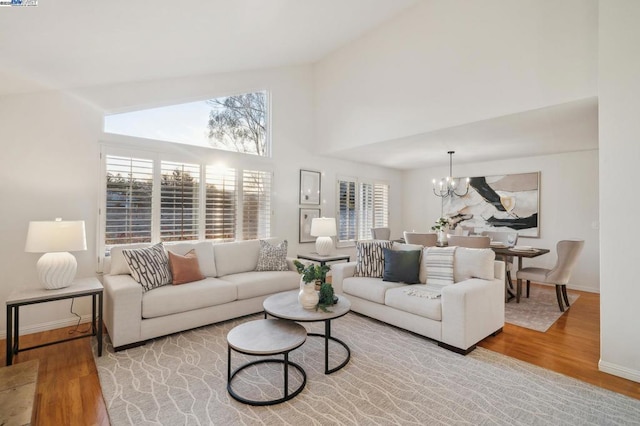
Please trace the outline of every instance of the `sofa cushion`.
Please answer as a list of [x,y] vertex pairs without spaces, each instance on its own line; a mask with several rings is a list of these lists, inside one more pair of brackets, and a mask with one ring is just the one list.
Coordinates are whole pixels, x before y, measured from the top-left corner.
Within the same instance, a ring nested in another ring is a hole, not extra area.
[[205,277],[201,272],[198,262],[198,258],[194,250],[191,250],[183,256],[182,256],[171,251],[167,251],[169,261],[169,265],[172,277],[172,284],[176,285],[183,284],[204,279]]
[[205,278],[205,279],[178,286],[165,286],[154,289],[143,294],[142,301],[142,318],[153,318],[222,304],[231,302],[237,299],[237,289],[235,284],[216,278]]
[[[457,247],[454,256],[454,282],[456,283],[472,277],[480,278],[489,280],[494,278],[493,262],[495,259],[495,253],[489,248],[478,249],[474,248]],[[426,256],[424,252],[420,263],[420,282],[424,284],[427,279]],[[428,247],[423,248],[426,251]]]
[[494,279],[494,267],[495,253],[492,249],[488,248],[479,249],[475,248],[468,248],[458,247],[455,252],[454,259],[454,282],[459,282],[464,281],[470,278],[477,278],[489,280]]
[[237,285],[238,300],[242,300],[260,296],[269,295],[274,293],[296,289],[299,289],[300,277],[298,273],[294,271],[254,271],[250,272],[239,273],[225,276],[220,278]]
[[171,284],[171,274],[169,270],[168,259],[162,243],[157,244],[148,248],[130,249],[123,250],[123,254],[128,264],[131,271],[132,278],[136,281],[141,284],[145,292],[164,285]]
[[394,250],[383,247],[384,263],[383,281],[400,282],[411,284],[419,283],[419,271],[421,250]]
[[414,244],[400,243],[396,241],[395,241],[393,242],[392,243],[392,250],[401,251],[410,251],[417,250],[422,251],[423,247],[424,246],[418,244]]
[[[402,287],[386,290],[385,301],[386,305],[400,310],[434,320],[438,321],[442,321],[442,314],[441,299],[437,298],[431,299],[407,294],[407,286]],[[408,288],[420,290],[427,292],[429,291],[429,287],[425,285],[415,285]]]
[[343,280],[343,292],[348,295],[350,295],[381,304],[385,304],[385,294],[388,289],[407,286],[404,284],[383,281],[379,278],[365,277],[350,277]]
[[277,245],[272,245],[269,241],[260,240],[260,248],[256,271],[285,271],[289,270],[287,262],[287,241],[285,240]]
[[218,277],[244,272],[255,271],[257,266],[260,248],[259,240],[249,240],[216,244],[213,246],[214,250],[214,257]]
[[216,277],[217,275],[216,267],[214,259],[214,251],[212,242],[204,241],[206,242],[188,243],[177,243],[165,244],[165,248],[166,250],[183,256],[190,251],[194,250],[197,257],[200,270],[204,276],[211,277]]
[[355,277],[373,277],[380,278],[383,276],[384,268],[383,248],[391,248],[391,241],[367,241],[361,242],[356,242],[357,260],[355,272]]
[[109,254],[110,262],[110,267],[108,272],[110,275],[114,275],[131,274],[129,266],[123,254],[123,250],[127,249],[131,249],[146,248],[152,245],[149,243],[142,243],[138,244],[133,244],[121,245],[113,246],[110,250]]

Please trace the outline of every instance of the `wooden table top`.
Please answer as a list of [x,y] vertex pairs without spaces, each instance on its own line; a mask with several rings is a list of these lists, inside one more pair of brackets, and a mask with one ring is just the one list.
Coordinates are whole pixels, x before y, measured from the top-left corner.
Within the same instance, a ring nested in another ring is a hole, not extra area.
[[294,290],[275,294],[269,297],[264,301],[263,305],[265,312],[275,317],[289,320],[306,322],[323,321],[329,319],[334,319],[344,315],[350,311],[351,303],[342,293],[338,297],[338,303],[326,307],[329,312],[325,312],[320,309],[304,309],[298,301],[298,290]]
[[529,258],[533,258],[550,252],[550,249],[538,248],[532,248],[529,250],[519,250],[512,247],[508,247],[492,246],[491,248],[496,254],[505,256],[509,256]]

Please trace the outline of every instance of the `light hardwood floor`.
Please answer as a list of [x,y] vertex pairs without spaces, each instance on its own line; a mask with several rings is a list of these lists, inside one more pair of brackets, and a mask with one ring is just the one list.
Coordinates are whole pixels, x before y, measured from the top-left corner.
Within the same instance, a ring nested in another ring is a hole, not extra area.
[[[640,400],[640,384],[598,371],[599,347],[599,294],[577,292],[581,296],[568,311],[546,333],[542,333],[507,324],[499,335],[485,339],[480,346],[578,379]],[[108,425],[109,423],[89,340],[81,339],[20,353],[15,362],[23,362],[30,359],[40,359],[40,369],[36,400],[36,425]],[[68,336],[70,328],[65,328],[21,337],[21,346],[29,346]],[[5,340],[0,341],[2,352],[0,363],[5,364],[4,352]]]

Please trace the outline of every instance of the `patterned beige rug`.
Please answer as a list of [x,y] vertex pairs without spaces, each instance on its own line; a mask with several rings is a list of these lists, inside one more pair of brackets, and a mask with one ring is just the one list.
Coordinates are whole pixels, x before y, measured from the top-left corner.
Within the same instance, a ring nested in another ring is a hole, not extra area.
[[[333,334],[348,343],[352,352],[351,361],[345,368],[331,375],[323,375],[323,339],[312,337],[290,357],[303,366],[309,376],[305,389],[291,401],[270,407],[251,407],[231,399],[226,390],[227,359],[226,334],[235,325],[261,316],[247,317],[158,339],[146,346],[115,353],[108,344],[102,357],[96,359],[103,392],[112,425],[362,425],[441,425],[464,424],[527,425],[591,425],[640,423],[640,400],[635,400],[481,348],[465,357],[440,348],[431,341],[356,314],[351,313],[333,322]],[[265,397],[283,384],[281,370],[266,367],[245,376],[244,383],[257,394],[264,392]],[[334,361],[344,355],[336,345]],[[234,353],[233,364],[241,361]]]
[[[555,287],[544,287],[539,285],[531,286],[529,298],[524,297],[524,291],[519,303],[515,303],[515,299],[510,300],[505,306],[505,322],[527,328],[542,332],[546,332],[563,314],[559,309],[555,291]],[[579,298],[579,294],[574,294],[569,291],[568,295],[571,306]]]

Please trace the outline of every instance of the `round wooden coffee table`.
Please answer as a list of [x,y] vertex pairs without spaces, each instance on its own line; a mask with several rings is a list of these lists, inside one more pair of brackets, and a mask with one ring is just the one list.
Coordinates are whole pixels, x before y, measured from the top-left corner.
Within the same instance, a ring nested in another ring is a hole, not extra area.
[[[343,295],[339,295],[338,303],[326,308],[332,312],[325,312],[319,309],[308,310],[303,308],[298,301],[298,290],[294,290],[276,294],[269,297],[263,302],[263,307],[265,311],[265,318],[269,315],[278,318],[298,322],[316,322],[323,321],[325,325],[325,333],[308,333],[309,336],[315,336],[324,337],[325,341],[325,374],[330,374],[343,368],[350,361],[350,350],[346,343],[339,339],[331,336],[331,320],[341,317],[349,312],[351,305],[350,301]],[[333,368],[329,368],[329,339],[341,345],[345,349],[347,354],[345,360],[337,366]]]
[[[296,363],[289,361],[289,353],[302,345],[306,340],[307,333],[304,327],[294,322],[275,319],[265,319],[252,321],[236,326],[227,334],[228,352],[228,376],[227,389],[229,394],[235,399],[243,403],[259,406],[272,405],[284,402],[291,399],[300,393],[306,385],[306,373],[302,367]],[[232,389],[232,381],[239,372],[251,366],[264,363],[279,363],[284,365],[284,384],[283,397],[270,400],[250,400],[239,395]],[[283,359],[272,358],[253,361],[242,365],[232,372],[231,367],[231,350],[248,355],[267,356],[283,354]],[[289,366],[298,370],[302,376],[302,382],[298,388],[289,394],[288,383],[289,376],[288,371]]]

